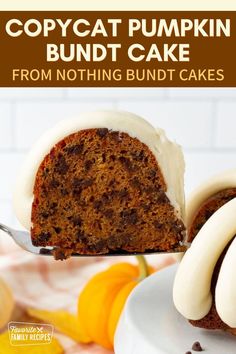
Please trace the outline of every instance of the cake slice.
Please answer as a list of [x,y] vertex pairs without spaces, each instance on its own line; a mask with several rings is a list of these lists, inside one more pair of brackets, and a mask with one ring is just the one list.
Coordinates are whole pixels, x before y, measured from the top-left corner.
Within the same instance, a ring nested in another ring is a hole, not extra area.
[[185,237],[183,176],[184,170],[183,156],[180,147],[168,140],[161,129],[156,130],[147,122],[141,118],[130,113],[107,111],[84,114],[72,120],[65,120],[49,131],[38,141],[31,151],[19,177],[15,194],[15,210],[20,221],[31,233],[34,246],[53,246],[56,258],[64,259],[75,253],[87,255],[126,253],[160,252],[177,251],[181,249]]
[[[236,334],[236,318],[235,314],[236,300],[234,296],[236,290],[234,279],[234,266],[227,266],[235,258],[231,255],[236,252],[235,236],[236,230],[235,213],[236,215],[236,170],[228,171],[216,176],[203,184],[193,192],[187,202],[187,220],[188,242],[192,243],[191,247],[183,259],[177,272],[174,287],[174,301],[178,310],[189,320],[191,324],[197,327],[208,329],[226,330]],[[234,316],[234,320],[228,318],[226,307]],[[185,293],[181,300],[182,292]]]

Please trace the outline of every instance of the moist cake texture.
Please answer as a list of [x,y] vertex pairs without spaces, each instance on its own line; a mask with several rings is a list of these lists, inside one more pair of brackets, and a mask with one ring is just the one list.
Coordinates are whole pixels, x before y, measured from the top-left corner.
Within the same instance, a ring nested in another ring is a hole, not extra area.
[[137,139],[124,132],[113,131],[106,128],[81,130],[66,137],[55,145],[41,163],[36,176],[33,193],[34,197],[32,207],[32,241],[35,246],[55,246],[55,257],[61,259],[66,258],[73,253],[88,254],[104,254],[124,252],[134,252],[179,250],[185,235],[185,227],[180,217],[166,195],[167,186],[157,160],[148,146]]

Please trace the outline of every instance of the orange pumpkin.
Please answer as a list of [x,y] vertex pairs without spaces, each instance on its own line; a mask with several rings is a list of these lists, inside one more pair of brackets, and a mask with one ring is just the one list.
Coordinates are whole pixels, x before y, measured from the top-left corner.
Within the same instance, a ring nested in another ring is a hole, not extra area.
[[78,303],[78,313],[79,321],[84,331],[91,340],[92,341],[108,349],[112,349],[116,327],[127,298],[137,283],[154,271],[152,267],[148,267],[144,257],[142,256],[137,256],[139,262],[139,266],[136,266],[129,263],[119,263],[111,266],[105,271],[99,273],[92,277],[81,292]]

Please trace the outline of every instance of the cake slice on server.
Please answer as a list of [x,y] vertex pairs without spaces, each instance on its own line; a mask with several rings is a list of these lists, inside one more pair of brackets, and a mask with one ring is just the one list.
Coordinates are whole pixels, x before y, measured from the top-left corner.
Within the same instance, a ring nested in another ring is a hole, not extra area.
[[195,326],[207,329],[215,329],[228,331],[236,335],[236,283],[235,278],[236,254],[236,170],[232,170],[221,173],[202,184],[195,190],[187,201],[186,209],[187,213],[186,219],[188,236],[188,240],[191,244],[191,246],[184,256],[177,272],[174,284],[173,293],[174,302],[177,310]]
[[76,118],[64,120],[43,135],[33,147],[27,158],[19,176],[14,196],[15,211],[20,222],[31,233],[33,246],[53,246],[55,258],[64,259],[74,253],[84,255],[112,254],[178,251],[182,249],[185,236],[184,215],[184,188],[183,184],[184,162],[181,148],[167,139],[164,132],[151,126],[147,121],[130,113],[115,111],[99,111],[80,115]]

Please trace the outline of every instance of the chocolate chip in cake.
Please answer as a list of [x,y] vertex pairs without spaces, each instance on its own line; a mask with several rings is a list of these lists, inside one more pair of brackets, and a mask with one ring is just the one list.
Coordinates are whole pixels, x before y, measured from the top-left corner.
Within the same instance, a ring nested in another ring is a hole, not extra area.
[[153,169],[152,168],[149,172],[149,176],[152,178],[156,177],[157,171]]
[[76,235],[77,240],[81,242],[82,242],[86,241],[86,237],[83,231],[79,230]]
[[195,351],[200,352],[204,350],[202,348],[200,342],[196,341],[197,342],[194,342],[192,346],[192,350]]
[[105,203],[109,202],[110,198],[108,193],[103,193],[101,197],[101,199],[102,203],[107,204]]
[[142,149],[139,153],[139,151],[133,152],[131,153],[131,157],[132,156],[134,160],[139,161],[143,161],[145,157],[144,152]]
[[106,218],[111,219],[113,217],[114,213],[115,212],[111,209],[107,209],[103,211],[103,214]]
[[102,155],[102,162],[105,163],[106,161],[106,154],[104,152]]
[[91,179],[87,179],[83,180],[82,185],[84,187],[89,187],[93,185],[94,181],[92,178]]
[[84,179],[75,177],[73,180],[72,185],[73,188],[84,188],[88,187],[92,185],[94,181],[92,178],[88,179]]
[[74,227],[81,227],[82,223],[82,221],[80,217],[78,215],[77,217],[73,217],[72,216],[71,221]]
[[191,351],[188,351],[184,354],[192,354]]
[[49,172],[49,169],[48,168],[44,168],[43,173],[42,173],[44,177],[48,177],[47,176]]
[[121,189],[118,193],[118,197],[122,199],[124,198],[125,199],[129,197],[129,192],[125,189]]
[[102,194],[101,199],[102,203],[106,204],[111,203],[114,198],[118,195],[119,195],[119,192],[114,190],[112,190],[110,191]]
[[60,227],[53,227],[54,231],[55,229],[56,234],[60,234],[62,230]]
[[67,190],[62,188],[61,190],[60,188],[60,191],[62,196],[66,196],[70,194],[69,193]]
[[50,232],[40,232],[42,233],[38,235],[38,239],[43,242],[44,241],[49,241],[51,237],[51,236]]
[[122,224],[127,225],[132,224],[130,225],[135,225],[137,223],[138,219],[138,217],[136,209],[133,208],[133,209],[122,211],[120,214],[120,216],[122,220]]
[[172,230],[175,234],[176,232],[176,234],[178,238],[178,240],[182,240],[185,235],[186,231],[185,233],[185,227],[183,223],[178,220],[177,219],[175,223],[171,223],[170,226],[170,230]]
[[98,211],[102,208],[102,202],[100,200],[96,200],[96,202],[95,200],[93,204],[94,208],[95,209]]
[[45,219],[46,219],[50,216],[49,213],[44,211],[44,213],[43,211],[40,215]]
[[75,177],[72,182],[72,188],[77,188],[81,187],[81,179],[80,179],[76,177]]
[[157,190],[157,188],[152,185],[150,185],[148,186],[143,189],[145,193],[150,194],[150,195],[154,193],[156,193],[156,194],[158,197],[160,192]]
[[121,133],[117,131],[113,131],[112,133],[111,131],[111,135],[113,139],[117,142],[121,142],[122,140],[122,133]]
[[50,187],[52,188],[56,188],[60,185],[59,181],[55,180],[57,179],[52,179],[49,184]]
[[108,133],[108,129],[106,128],[99,128],[101,129],[97,129],[97,134],[100,138],[104,138]]
[[180,232],[185,230],[184,224],[179,222],[177,219],[175,223],[171,223],[171,228],[175,230],[176,232]]
[[107,241],[105,240],[100,240],[96,243],[88,245],[89,250],[94,252],[101,253],[99,254],[104,253],[107,251],[106,244],[107,246]]
[[110,158],[113,162],[117,159],[116,158],[115,155],[111,155]]
[[72,194],[75,199],[78,200],[81,198],[82,189],[80,188],[76,188],[72,190]]
[[38,241],[34,240],[37,242],[37,245],[34,243],[35,246],[42,244],[40,243],[45,243],[50,240],[51,236],[51,233],[49,232],[42,232],[38,235],[37,240]]
[[110,236],[107,241],[107,242],[109,249],[114,249],[123,247],[122,246],[123,241],[122,237],[114,236]]
[[54,215],[56,213],[58,205],[56,202],[54,202],[50,204],[48,210],[49,208],[49,212],[50,216]]
[[69,169],[68,163],[67,165],[65,158],[63,157],[65,156],[59,155],[58,160],[55,165],[55,172],[61,175],[63,175],[67,173]]
[[84,148],[84,144],[82,143],[80,144],[78,144],[70,146],[66,148],[65,147],[65,151],[69,154],[78,155],[82,153]]
[[134,188],[141,189],[141,184],[138,178],[139,177],[134,177],[131,181],[130,183]]
[[116,185],[116,181],[113,177],[109,183],[109,187],[114,187]]
[[163,226],[163,224],[162,224],[158,221],[154,221],[153,224],[156,230],[160,230]]
[[107,243],[110,250],[122,248],[122,247],[124,244],[128,244],[130,239],[130,235],[124,233],[120,233],[120,231],[117,235],[111,236],[108,238]]
[[41,191],[41,195],[44,197],[48,195],[48,189],[45,184],[44,186],[43,184]]
[[157,199],[158,203],[162,204],[167,203],[169,203],[169,200],[165,193],[166,192],[159,192],[158,196],[157,194]]
[[94,162],[91,160],[86,160],[84,164],[85,171],[89,171],[91,168]]
[[142,203],[141,206],[145,212],[146,212],[150,211],[151,207],[151,205],[146,204]]
[[126,169],[127,171],[131,172],[135,170],[135,167],[130,160],[130,159],[127,158],[123,156],[121,156],[120,155],[119,160]]

